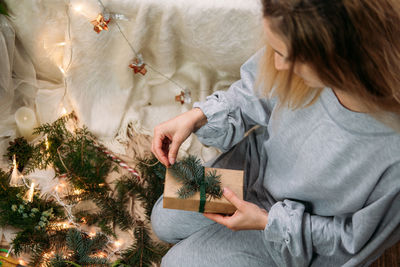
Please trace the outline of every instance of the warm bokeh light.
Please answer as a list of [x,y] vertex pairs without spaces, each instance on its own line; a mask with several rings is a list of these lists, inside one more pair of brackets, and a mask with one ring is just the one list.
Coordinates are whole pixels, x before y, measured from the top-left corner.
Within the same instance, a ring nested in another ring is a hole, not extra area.
[[118,240],[114,242],[114,245],[118,248],[122,246],[122,241]]
[[65,70],[60,66],[58,67],[60,71],[61,71],[64,76],[65,74]]

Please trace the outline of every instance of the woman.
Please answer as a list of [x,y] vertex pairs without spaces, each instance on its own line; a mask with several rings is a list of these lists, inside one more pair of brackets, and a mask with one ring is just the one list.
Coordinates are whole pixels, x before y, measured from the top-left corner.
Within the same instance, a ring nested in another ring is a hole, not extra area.
[[[245,172],[244,200],[240,200],[227,188],[223,195],[238,208],[234,215],[227,216],[163,209],[161,198],[153,209],[152,222],[155,233],[164,241],[176,243],[163,259],[162,266],[343,266],[368,265],[387,248],[400,240],[400,135],[398,131],[400,109],[400,3],[396,0],[354,0],[338,1],[302,0],[263,0],[264,27],[267,40],[266,49],[260,51],[241,67],[241,79],[224,92],[216,92],[203,103],[195,103],[194,109],[155,127],[152,151],[161,162],[167,166],[174,163],[179,146],[193,131],[205,145],[215,146],[225,152],[210,165],[217,167],[228,168],[243,168]],[[259,88],[264,88],[264,97],[260,92]],[[244,138],[246,131],[253,130]]]

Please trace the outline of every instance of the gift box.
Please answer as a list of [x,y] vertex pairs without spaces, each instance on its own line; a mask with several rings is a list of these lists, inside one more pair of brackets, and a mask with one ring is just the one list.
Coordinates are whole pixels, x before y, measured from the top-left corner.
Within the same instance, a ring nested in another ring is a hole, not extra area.
[[[167,169],[165,180],[165,183],[163,199],[163,207],[165,208],[192,211],[199,211],[200,203],[200,192],[196,192],[193,196],[184,199],[179,197],[177,192],[181,188],[182,184],[174,177],[171,171]],[[205,172],[216,170],[217,175],[220,175],[221,187],[222,188],[226,187],[230,189],[241,199],[243,199],[243,171],[213,168],[205,168]],[[236,207],[234,206],[222,196],[221,198],[207,198],[204,207],[204,212],[213,213],[232,214],[236,211]]]

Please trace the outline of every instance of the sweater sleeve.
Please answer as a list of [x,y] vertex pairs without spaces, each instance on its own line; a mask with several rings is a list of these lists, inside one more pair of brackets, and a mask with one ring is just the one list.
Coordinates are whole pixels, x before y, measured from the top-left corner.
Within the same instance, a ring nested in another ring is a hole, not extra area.
[[400,185],[399,181],[400,173],[400,163],[389,168],[382,176],[362,209],[353,213],[329,217],[314,215],[307,213],[303,204],[297,201],[286,200],[275,203],[269,213],[268,223],[264,231],[265,237],[277,262],[280,262],[282,266],[309,266],[314,254],[318,254],[322,264],[330,263],[334,266],[356,266],[368,264],[387,248],[400,240]]
[[247,131],[256,125],[267,126],[272,108],[272,100],[257,96],[257,94],[254,89],[258,67],[259,59],[263,56],[265,49],[263,49],[254,54],[240,69],[241,79],[230,86],[227,91],[216,91],[203,102],[196,102],[193,107],[200,108],[207,118],[208,123],[195,132],[201,142],[206,145],[216,147],[223,151],[226,151],[239,142]]

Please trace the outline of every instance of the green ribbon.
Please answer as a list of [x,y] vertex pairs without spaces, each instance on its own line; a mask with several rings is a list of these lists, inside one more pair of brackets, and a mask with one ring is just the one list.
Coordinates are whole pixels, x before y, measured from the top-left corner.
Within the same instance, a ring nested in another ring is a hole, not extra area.
[[206,191],[204,177],[205,177],[204,168],[203,169],[202,180],[200,184],[200,196],[199,211],[200,213],[204,213],[206,200]]

